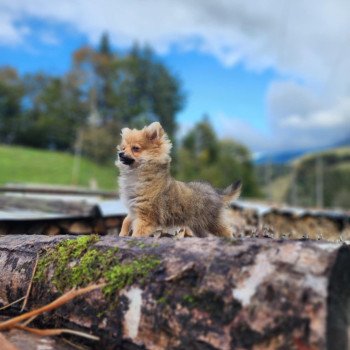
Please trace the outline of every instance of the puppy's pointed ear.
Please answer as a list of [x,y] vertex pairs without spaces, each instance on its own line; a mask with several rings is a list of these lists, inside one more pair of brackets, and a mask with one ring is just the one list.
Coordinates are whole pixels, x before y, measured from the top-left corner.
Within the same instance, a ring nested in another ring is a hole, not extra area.
[[160,139],[165,133],[164,130],[159,122],[154,122],[145,128],[145,131],[148,139],[152,141]]
[[127,128],[122,128],[121,131],[121,136],[124,137],[132,130],[130,129],[126,127]]

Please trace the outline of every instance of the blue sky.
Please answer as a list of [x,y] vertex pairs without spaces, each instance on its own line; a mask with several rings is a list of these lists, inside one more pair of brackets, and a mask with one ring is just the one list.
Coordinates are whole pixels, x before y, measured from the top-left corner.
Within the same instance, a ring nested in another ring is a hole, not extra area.
[[179,116],[179,123],[185,123],[188,121],[198,120],[204,113],[208,113],[215,125],[215,116],[221,113],[243,119],[244,120],[263,132],[268,132],[265,111],[265,96],[269,82],[277,75],[269,71],[261,72],[260,73],[247,71],[241,64],[233,67],[225,67],[215,58],[205,54],[191,53],[174,53],[164,56],[165,61],[174,71],[178,73],[184,84],[184,88],[188,96],[188,102],[186,108]]
[[[277,75],[270,70],[259,72],[248,71],[242,64],[227,67],[214,57],[206,53],[186,52],[174,48],[165,54],[159,54],[159,58],[179,77],[186,95],[186,103],[184,108],[177,117],[181,133],[185,132],[197,121],[201,119],[204,114],[208,114],[214,126],[217,115],[232,116],[245,121],[263,133],[268,133],[265,106],[265,96],[268,85]],[[16,67],[21,74],[38,71],[44,71],[50,74],[63,74],[69,69],[71,62],[71,55],[74,50],[84,45],[92,45],[87,36],[76,31],[72,28],[63,24],[54,24],[41,20],[31,20],[24,21],[31,33],[23,44],[11,46],[4,45],[0,47],[0,65],[10,65]],[[218,132],[224,137],[231,136],[218,127]]]
[[41,70],[54,74],[62,74],[69,68],[71,52],[83,45],[96,45],[102,33],[108,31],[115,50],[125,50],[135,41],[150,44],[164,63],[181,78],[187,97],[186,107],[178,116],[181,134],[188,129],[207,112],[220,137],[231,137],[243,142],[255,152],[264,152],[323,147],[336,143],[350,136],[350,79],[347,73],[350,69],[349,57],[350,49],[344,45],[350,34],[350,6],[342,0],[325,1],[321,5],[315,0],[306,3],[271,0],[264,0],[253,6],[237,0],[208,1],[182,0],[175,1],[131,0],[127,2],[107,0],[71,1],[18,0],[11,2],[0,1],[0,65],[12,65],[22,73]]
[[89,44],[89,40],[83,33],[79,33],[71,27],[64,24],[56,23],[55,24],[48,21],[36,19],[28,19],[22,22],[28,29],[29,33],[25,36],[25,41],[17,44],[4,44],[0,45],[0,65],[10,65],[15,67],[22,74],[41,70],[51,74],[63,74],[69,69],[71,61],[71,53],[79,47]]

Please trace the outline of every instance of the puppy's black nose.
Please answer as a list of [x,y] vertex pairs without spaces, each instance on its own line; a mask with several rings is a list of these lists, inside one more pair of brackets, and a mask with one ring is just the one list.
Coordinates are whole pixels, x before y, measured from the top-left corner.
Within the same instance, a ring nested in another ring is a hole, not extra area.
[[134,159],[129,157],[126,154],[125,156],[125,152],[119,152],[119,157],[120,161],[124,164],[129,165],[133,164],[135,160]]

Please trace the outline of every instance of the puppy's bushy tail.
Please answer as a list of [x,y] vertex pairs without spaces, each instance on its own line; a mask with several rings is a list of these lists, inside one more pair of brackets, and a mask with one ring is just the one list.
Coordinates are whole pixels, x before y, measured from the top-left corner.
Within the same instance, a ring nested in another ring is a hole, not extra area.
[[242,183],[241,180],[237,180],[239,181],[236,181],[229,186],[222,192],[223,200],[225,204],[229,204],[231,202],[235,200],[240,196],[242,187]]

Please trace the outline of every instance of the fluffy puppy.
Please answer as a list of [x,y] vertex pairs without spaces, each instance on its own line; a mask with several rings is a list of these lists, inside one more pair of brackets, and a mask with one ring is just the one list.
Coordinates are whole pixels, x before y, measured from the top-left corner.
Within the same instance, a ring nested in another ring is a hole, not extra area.
[[232,233],[225,219],[224,211],[230,201],[238,198],[241,188],[240,180],[219,193],[207,183],[197,182],[184,183],[173,179],[170,174],[170,152],[172,145],[162,127],[157,121],[140,130],[126,128],[122,129],[122,138],[121,143],[118,147],[118,159],[116,163],[120,170],[119,184],[121,198],[128,208],[129,212],[123,223],[120,236],[128,236],[131,229],[133,237],[144,237],[148,236],[159,228],[180,227],[187,227],[197,236],[206,236],[210,234],[227,237],[232,237]]

